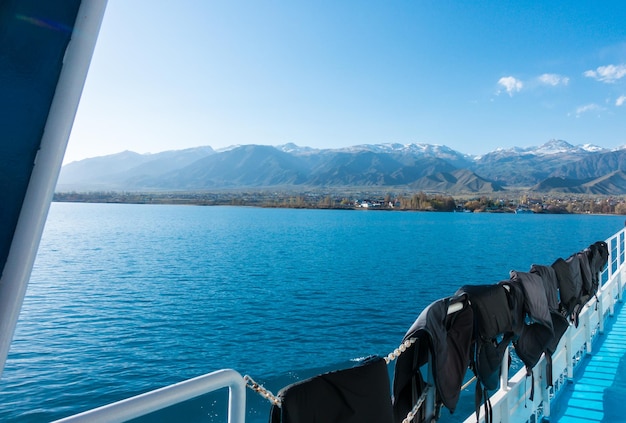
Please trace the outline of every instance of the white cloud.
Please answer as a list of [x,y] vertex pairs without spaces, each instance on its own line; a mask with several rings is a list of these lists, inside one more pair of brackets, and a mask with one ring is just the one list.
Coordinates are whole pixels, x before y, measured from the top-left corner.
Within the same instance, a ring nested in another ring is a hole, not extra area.
[[621,95],[616,101],[615,105],[617,106],[621,106],[625,104],[626,104],[626,95]]
[[594,70],[589,70],[584,72],[583,75],[587,77],[593,78],[599,81],[609,83],[613,83],[625,76],[626,76],[626,64],[621,64],[619,65],[613,65],[601,66]]
[[502,86],[511,97],[513,93],[521,91],[523,86],[523,82],[511,76],[507,77],[503,77],[498,81],[498,85]]
[[603,109],[598,105],[594,103],[593,103],[578,107],[576,110],[576,117],[580,117],[583,114],[588,112],[599,111]]
[[556,74],[551,74],[545,73],[538,77],[538,79],[541,84],[554,86],[563,85],[565,86],[569,84],[569,78],[567,77]]

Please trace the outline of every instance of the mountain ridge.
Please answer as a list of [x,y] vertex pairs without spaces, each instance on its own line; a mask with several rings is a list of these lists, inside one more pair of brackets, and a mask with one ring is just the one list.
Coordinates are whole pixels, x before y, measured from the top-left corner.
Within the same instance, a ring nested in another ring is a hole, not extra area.
[[[619,177],[614,175],[615,183],[597,183],[595,188],[586,184],[595,179],[626,170],[626,149],[609,149],[590,144],[573,145],[563,140],[552,139],[538,147],[498,149],[486,154],[473,156],[452,149],[444,145],[417,143],[402,144],[398,143],[364,144],[347,147],[318,149],[289,143],[275,146],[249,144],[217,149],[207,146],[142,155],[129,151],[72,162],[62,167],[56,191],[139,190],[161,191],[284,187],[402,187],[427,191],[449,193],[489,193],[512,189],[529,188],[541,192],[602,193],[609,195],[626,194],[626,185],[619,182]],[[558,179],[570,181],[564,186]]]

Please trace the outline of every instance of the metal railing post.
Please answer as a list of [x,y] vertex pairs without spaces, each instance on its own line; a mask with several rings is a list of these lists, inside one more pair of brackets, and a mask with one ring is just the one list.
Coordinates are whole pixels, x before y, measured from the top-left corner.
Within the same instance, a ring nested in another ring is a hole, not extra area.
[[584,316],[584,329],[586,349],[586,353],[591,354],[592,350],[592,340],[591,317],[591,313],[589,309],[588,309]]
[[567,376],[569,379],[573,379],[574,375],[573,369],[574,367],[573,340],[572,342],[572,326],[566,330],[565,335],[566,364],[567,372]]
[[[596,313],[598,313],[599,325],[599,333],[602,334],[604,333],[604,309],[605,311],[604,302],[605,295],[604,294],[604,290],[599,290],[596,301],[597,305],[596,309]],[[610,285],[608,290],[610,295],[611,292]]]
[[[551,413],[550,392],[550,386],[546,386],[541,390],[542,394],[543,410],[543,416],[549,419]],[[547,381],[549,378],[548,371],[548,367],[545,358],[542,362],[542,374],[543,378]]]
[[426,421],[430,421],[430,419],[434,419],[435,415],[435,404],[436,398],[434,385],[433,362],[432,364],[433,357],[429,350],[428,356],[427,373],[427,394],[425,404],[425,411]]
[[509,346],[507,346],[504,353],[501,364],[500,387],[500,389],[508,391],[509,367]]
[[[621,260],[619,267],[620,271],[616,274],[617,280],[617,301],[622,302],[624,298],[624,281],[626,278],[623,273],[626,272],[626,266],[622,266],[624,260]],[[621,258],[624,253],[624,243],[623,245],[624,237],[624,230],[617,235],[620,241],[616,244],[622,249],[619,252],[618,257]]]

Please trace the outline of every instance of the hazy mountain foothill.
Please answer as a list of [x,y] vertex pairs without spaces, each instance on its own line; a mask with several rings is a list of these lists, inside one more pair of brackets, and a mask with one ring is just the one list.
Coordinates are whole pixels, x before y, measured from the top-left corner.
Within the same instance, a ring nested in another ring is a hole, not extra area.
[[444,146],[425,144],[400,144],[394,143],[357,146],[333,149],[317,149],[289,144],[279,146],[245,145],[216,150],[208,146],[150,154],[140,154],[129,151],[72,162],[62,167],[56,192],[127,191],[131,192],[200,191],[212,190],[285,188],[294,190],[319,189],[373,188],[406,189],[445,194],[487,194],[500,192],[526,190],[530,192],[617,195],[626,195],[626,149],[611,150],[588,144],[575,146],[561,140],[551,140],[539,147],[500,149],[481,156],[473,156],[456,151]]

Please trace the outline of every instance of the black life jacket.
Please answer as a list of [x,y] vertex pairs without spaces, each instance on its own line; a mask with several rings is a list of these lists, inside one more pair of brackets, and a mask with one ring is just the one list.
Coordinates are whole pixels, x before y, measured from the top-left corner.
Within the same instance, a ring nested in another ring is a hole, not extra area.
[[587,249],[584,250],[588,260],[591,274],[591,288],[588,294],[591,296],[595,295],[600,285],[599,274],[607,264],[609,252],[607,243],[602,240],[590,245]]
[[[551,364],[551,356],[556,350],[559,342],[566,331],[569,327],[569,323],[567,319],[558,312],[550,311],[554,331],[554,335],[551,341],[547,344],[546,349],[547,354],[546,357],[550,357],[550,361],[549,364]],[[549,379],[548,386],[552,386],[551,375],[552,377],[551,370],[548,374]]]
[[533,264],[530,269],[530,273],[534,273],[540,276],[545,292],[549,310],[558,312],[559,308],[559,295],[558,290],[559,288],[556,273],[553,267],[541,265]]
[[569,322],[563,315],[559,313],[558,290],[558,282],[555,270],[551,266],[547,266],[532,264],[530,272],[539,275],[542,279],[546,294],[554,335],[551,340],[547,343],[545,350],[547,383],[548,386],[553,386],[552,361],[552,355],[556,350],[557,346],[565,332],[569,327]]
[[[397,423],[402,421],[412,409],[424,392],[426,385],[420,368],[427,363],[429,352],[429,341],[425,337],[420,337],[397,358],[394,369],[392,405],[393,421]],[[419,411],[415,418],[419,422],[425,421],[424,406]]]
[[552,320],[545,293],[544,284],[541,278],[538,274],[534,273],[511,271],[511,284],[519,286],[524,296],[524,312],[530,319],[530,323],[523,324],[518,338],[515,342],[515,349],[517,354],[524,363],[529,373],[530,373],[539,360],[547,345],[551,342],[554,335]]
[[270,412],[270,423],[317,423],[321,422],[336,423],[356,423],[369,422],[392,423],[392,416],[389,375],[387,365],[384,359],[380,357],[371,357],[354,367],[322,374],[309,379],[292,384],[282,389],[277,396],[281,401],[281,407],[273,405]]
[[506,349],[514,336],[513,329],[514,324],[511,299],[505,286],[500,284],[490,285],[466,285],[460,288],[456,294],[466,296],[474,313],[474,339],[470,353],[470,366],[477,378],[475,397],[476,416],[478,420],[480,405],[484,402],[486,421],[490,422],[492,418],[488,391],[497,389],[501,373],[501,367]]
[[[395,422],[401,422],[416,403],[424,388],[424,378],[420,369],[432,356],[432,365],[433,377],[437,395],[436,402],[447,407],[451,413],[455,410],[464,376],[469,364],[469,354],[473,325],[473,310],[465,304],[460,311],[447,315],[450,304],[461,301],[459,297],[448,297],[434,302],[422,311],[404,337],[403,342],[414,337],[417,341],[398,357],[395,365],[393,387],[393,412]],[[416,420],[423,421],[423,411]]]
[[561,314],[570,320],[578,327],[578,317],[581,307],[580,299],[582,292],[582,280],[580,276],[574,277],[570,266],[563,258],[558,258],[551,266],[555,271],[558,280],[560,300],[559,307]]
[[592,257],[590,259],[590,266],[593,273],[597,275],[608,263],[609,252],[608,245],[605,241],[597,241],[589,247],[593,249]]
[[592,275],[587,254],[581,251],[573,254],[565,260],[569,265],[574,278],[580,278],[580,283],[581,291],[579,303],[583,307],[595,293],[592,284]]

